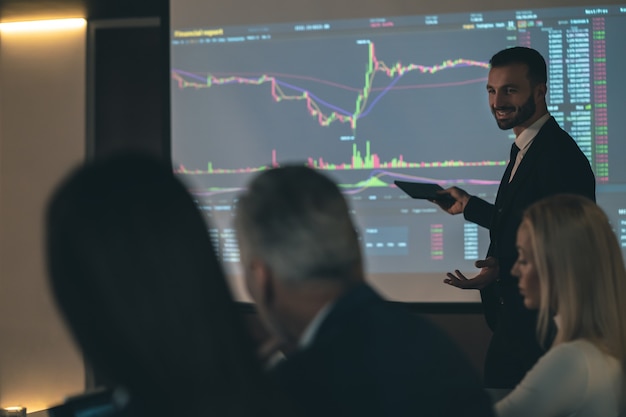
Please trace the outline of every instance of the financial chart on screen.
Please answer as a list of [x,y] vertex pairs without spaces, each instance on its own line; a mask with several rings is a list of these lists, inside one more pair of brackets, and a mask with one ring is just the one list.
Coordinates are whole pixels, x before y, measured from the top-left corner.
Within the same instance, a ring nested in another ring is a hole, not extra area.
[[360,233],[369,275],[442,275],[453,268],[472,272],[474,261],[485,256],[489,244],[488,231],[457,216],[449,216],[430,202],[411,199],[392,184],[394,180],[435,182],[444,187],[456,185],[493,203],[514,133],[499,130],[488,107],[486,89],[489,57],[501,49],[518,45],[536,48],[548,62],[548,106],[553,117],[572,135],[588,158],[597,177],[598,200],[613,222],[622,247],[626,248],[626,88],[625,78],[626,6],[576,7],[410,16],[382,16],[354,19],[249,24],[236,26],[187,25],[183,17],[171,25],[172,160],[176,172],[187,181],[212,226],[211,232],[221,258],[233,274],[238,272],[239,254],[231,221],[237,195],[257,172],[285,164],[304,164],[322,170],[339,184],[351,204]]

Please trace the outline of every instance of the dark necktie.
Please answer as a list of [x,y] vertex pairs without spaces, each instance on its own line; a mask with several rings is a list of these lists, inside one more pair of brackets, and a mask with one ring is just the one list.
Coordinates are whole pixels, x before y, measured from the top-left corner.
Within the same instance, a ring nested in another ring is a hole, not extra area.
[[506,184],[510,182],[511,177],[511,173],[515,165],[517,154],[518,154],[520,150],[515,143],[514,141],[511,147],[509,163],[505,171],[502,182]]
[[[506,199],[504,197],[506,194],[509,183],[510,176],[516,161],[516,159],[519,149],[514,142],[511,147],[510,158],[509,162],[504,173],[498,189],[495,204],[496,211],[492,220],[490,230],[494,230],[495,226],[499,224],[500,220],[503,210],[503,203]],[[493,251],[491,245],[489,251]],[[492,245],[494,244],[492,241]]]

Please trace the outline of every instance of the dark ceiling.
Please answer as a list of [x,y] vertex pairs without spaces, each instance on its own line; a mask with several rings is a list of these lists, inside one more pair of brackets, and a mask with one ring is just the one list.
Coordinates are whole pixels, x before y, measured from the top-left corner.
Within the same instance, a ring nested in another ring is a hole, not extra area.
[[98,19],[124,18],[156,16],[163,17],[167,15],[168,0],[0,0],[0,21],[6,22],[11,21],[79,17],[85,17],[91,20]]

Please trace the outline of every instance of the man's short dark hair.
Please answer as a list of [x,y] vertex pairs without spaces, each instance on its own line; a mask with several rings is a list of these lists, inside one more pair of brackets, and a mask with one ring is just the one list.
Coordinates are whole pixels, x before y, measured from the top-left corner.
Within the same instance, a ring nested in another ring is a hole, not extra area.
[[491,58],[490,63],[491,67],[494,68],[506,66],[513,64],[525,64],[528,68],[528,78],[534,85],[547,83],[547,70],[546,63],[542,55],[537,51],[531,48],[523,47],[518,46],[502,50],[497,53]]

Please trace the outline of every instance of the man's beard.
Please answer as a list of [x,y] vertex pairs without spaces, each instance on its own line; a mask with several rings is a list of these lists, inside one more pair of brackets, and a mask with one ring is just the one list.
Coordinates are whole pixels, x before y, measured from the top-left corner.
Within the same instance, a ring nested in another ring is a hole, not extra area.
[[[501,130],[507,130],[516,127],[530,119],[535,113],[536,109],[536,105],[534,101],[533,95],[531,94],[526,102],[521,106],[516,108],[512,107],[502,107],[494,109],[492,107],[492,113],[496,119],[498,126]],[[496,115],[496,110],[509,110],[514,109],[515,113],[515,117],[511,119],[499,120]]]

